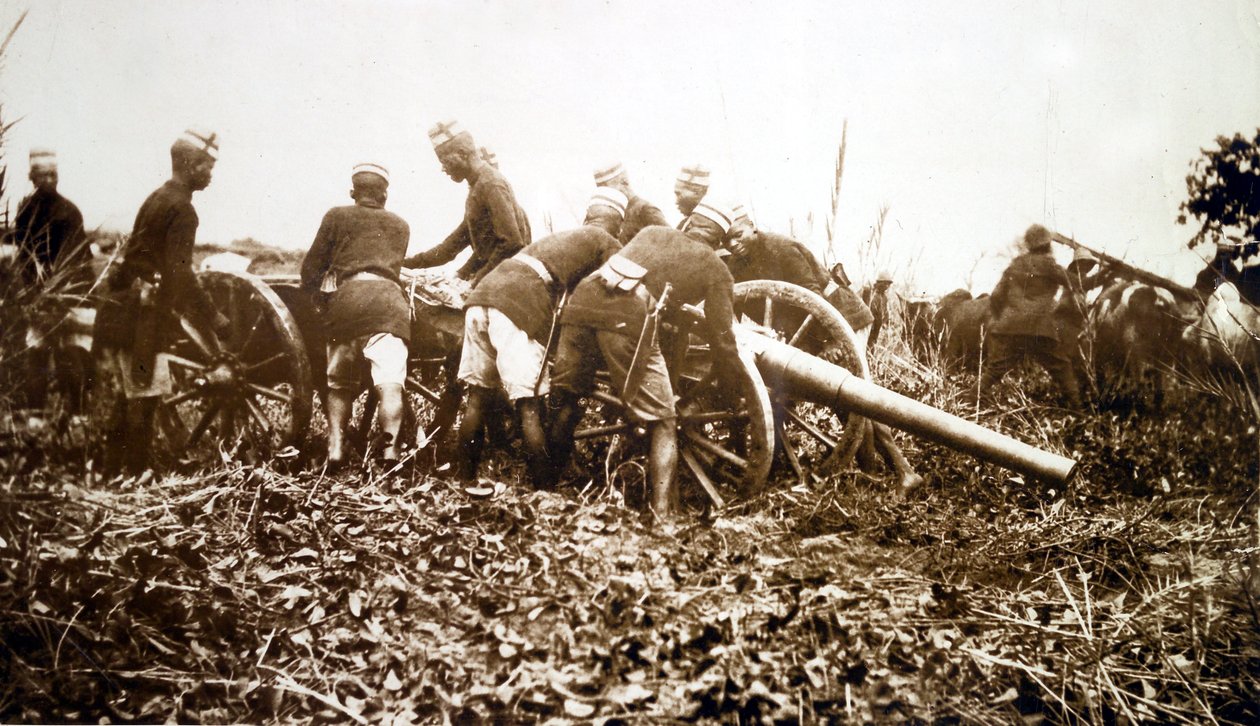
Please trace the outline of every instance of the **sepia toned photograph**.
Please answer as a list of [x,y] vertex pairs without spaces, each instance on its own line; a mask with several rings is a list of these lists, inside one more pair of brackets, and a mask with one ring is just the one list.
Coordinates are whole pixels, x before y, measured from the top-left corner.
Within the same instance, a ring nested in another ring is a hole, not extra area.
[[6,723],[649,724],[1260,724],[1260,5],[1255,0],[994,2],[438,0],[0,0],[0,720]]

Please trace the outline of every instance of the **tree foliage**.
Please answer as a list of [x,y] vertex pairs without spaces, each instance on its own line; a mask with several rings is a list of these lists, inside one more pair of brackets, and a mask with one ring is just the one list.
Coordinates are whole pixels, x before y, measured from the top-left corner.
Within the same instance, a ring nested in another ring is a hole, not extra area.
[[1251,140],[1237,132],[1232,138],[1217,136],[1215,149],[1202,149],[1202,156],[1191,163],[1192,173],[1186,177],[1188,199],[1180,205],[1179,224],[1188,224],[1191,216],[1200,227],[1189,243],[1192,248],[1205,241],[1216,241],[1223,237],[1240,244],[1238,256],[1248,258],[1260,251],[1260,183],[1260,128]]

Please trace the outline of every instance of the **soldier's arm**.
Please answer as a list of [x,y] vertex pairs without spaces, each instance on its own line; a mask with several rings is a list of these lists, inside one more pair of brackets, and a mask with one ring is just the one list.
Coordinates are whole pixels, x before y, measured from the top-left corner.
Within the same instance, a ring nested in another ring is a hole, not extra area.
[[1003,274],[997,285],[992,292],[990,298],[990,308],[994,314],[999,314],[1005,307],[1009,293],[1010,279],[1010,269],[1008,268]]
[[334,223],[331,213],[327,213],[324,217],[310,248],[304,257],[300,267],[301,288],[308,293],[312,294],[320,290],[322,281],[330,266],[335,238]]
[[167,229],[166,241],[165,268],[161,271],[163,278],[162,287],[170,285],[175,294],[173,299],[183,312],[191,314],[205,323],[209,323],[215,312],[212,301],[201,287],[193,270],[193,251],[198,223],[197,217],[191,206],[174,210]]
[[412,268],[425,268],[439,266],[447,263],[454,259],[462,250],[471,244],[466,222],[461,222],[459,226],[440,243],[434,247],[403,259],[402,266]]
[[821,267],[812,258],[812,254],[802,246],[794,250],[795,254],[788,254],[784,256],[783,263],[784,276],[793,280],[800,280],[804,282],[802,286],[822,296],[823,288],[819,278]]
[[515,200],[507,187],[496,183],[485,188],[481,200],[488,212],[494,233],[500,244],[488,252],[484,269],[492,269],[500,262],[524,248],[529,242],[517,218]]
[[650,203],[644,203],[638,215],[642,227],[653,226],[670,226],[662,211],[657,207]]

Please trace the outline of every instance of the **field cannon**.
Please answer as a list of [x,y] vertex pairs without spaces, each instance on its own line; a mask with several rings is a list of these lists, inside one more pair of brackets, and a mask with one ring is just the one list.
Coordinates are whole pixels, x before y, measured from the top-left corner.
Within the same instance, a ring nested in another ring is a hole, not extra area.
[[[736,285],[737,336],[741,351],[737,391],[719,385],[704,332],[702,308],[683,310],[668,353],[678,401],[681,474],[721,504],[729,494],[750,495],[763,487],[776,460],[803,479],[848,466],[860,442],[867,417],[1042,480],[1063,484],[1072,477],[1076,463],[945,413],[875,385],[852,330],[834,308],[816,294],[785,282],[751,281]],[[166,351],[172,385],[161,406],[158,438],[183,459],[202,453],[265,458],[309,441],[315,400],[324,388],[324,345],[317,311],[291,277],[260,278],[230,272],[203,272],[198,276],[214,304],[234,322],[221,338],[201,333],[188,319],[181,322],[182,336]],[[424,438],[454,425],[458,399],[453,377],[462,331],[462,313],[456,306],[412,284],[413,334],[407,386],[412,402],[411,426]],[[606,464],[624,460],[636,437],[624,436],[634,428],[619,397],[605,384],[597,388],[587,421],[574,434],[590,459],[602,456]],[[359,425],[370,428],[370,412]]]

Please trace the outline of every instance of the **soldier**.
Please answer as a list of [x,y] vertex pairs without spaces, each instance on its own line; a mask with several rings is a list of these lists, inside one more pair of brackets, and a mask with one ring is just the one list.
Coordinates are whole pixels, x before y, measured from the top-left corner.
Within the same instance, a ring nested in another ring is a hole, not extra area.
[[[861,347],[865,349],[873,318],[869,309],[852,290],[843,266],[838,263],[832,269],[831,280],[811,251],[800,242],[785,236],[759,230],[744,207],[738,205],[734,212],[735,221],[732,227],[731,256],[728,260],[736,282],[753,279],[779,280],[798,285],[818,294],[833,305],[854,331]],[[899,486],[902,492],[916,488],[923,482],[894,441],[890,427],[871,421],[867,433],[867,445],[859,450],[859,459],[864,469],[874,469],[876,451],[881,455],[899,479]]]
[[32,149],[29,157],[30,163],[29,178],[35,190],[19,204],[13,231],[15,243],[19,251],[23,279],[28,285],[45,278],[63,254],[74,254],[79,251],[84,239],[83,217],[76,205],[57,192],[59,180],[57,158],[54,151],[46,149]]
[[543,373],[549,339],[555,334],[554,311],[559,298],[621,248],[615,237],[626,210],[626,196],[615,189],[599,189],[590,201],[582,228],[552,235],[530,245],[488,273],[466,299],[464,340],[458,374],[468,391],[464,416],[458,432],[462,454],[460,478],[474,479],[480,460],[486,411],[495,389],[501,388],[516,407],[531,477],[537,487],[547,488],[554,482],[542,420],[542,397],[548,389]]
[[980,390],[986,393],[1025,358],[1031,358],[1044,368],[1063,393],[1070,408],[1079,409],[1081,405],[1079,386],[1071,363],[1061,350],[1059,336],[1054,317],[1054,299],[1058,289],[1070,285],[1064,269],[1056,264],[1051,253],[1051,233],[1042,225],[1032,225],[1025,233],[1025,245],[1028,251],[1014,259],[1007,268],[991,296],[993,320],[988,329],[991,343],[989,362],[982,375]]
[[158,400],[170,387],[165,374],[157,371],[160,364],[159,352],[172,341],[179,326],[178,315],[189,319],[208,337],[227,328],[230,321],[221,313],[213,310],[212,302],[200,286],[191,266],[198,220],[191,196],[209,185],[219,149],[218,135],[198,130],[187,130],[171,145],[172,178],[148,197],[137,214],[133,231],[122,252],[122,260],[107,281],[107,290],[96,317],[93,343],[101,383],[115,396],[106,435],[106,468],[120,465],[134,473],[149,467],[153,420]]
[[873,317],[873,323],[866,350],[870,351],[876,343],[889,314],[889,302],[888,297],[893,279],[891,272],[886,268],[879,270],[871,295],[869,304]]
[[654,225],[668,226],[668,222],[659,208],[635,194],[628,182],[628,177],[622,163],[614,163],[598,169],[594,173],[594,178],[597,188],[609,188],[617,190],[626,196],[628,200],[625,216],[622,222],[619,237],[620,244],[624,246],[645,227]]
[[705,196],[709,187],[710,173],[706,166],[697,164],[682,167],[675,183],[675,197],[677,209],[683,214],[683,219],[678,226],[679,231],[684,229],[697,205]]
[[438,267],[451,261],[465,248],[472,246],[472,255],[456,273],[457,277],[474,285],[499,263],[523,249],[531,240],[528,218],[517,203],[511,186],[498,170],[484,160],[470,134],[453,121],[436,124],[428,133],[444,172],[455,182],[467,181],[469,185],[464,218],[458,227],[439,245],[404,259],[403,265],[410,268]]
[[1085,249],[1077,248],[1066,268],[1068,283],[1055,308],[1055,318],[1058,329],[1063,355],[1070,360],[1079,381],[1085,374],[1085,353],[1081,336],[1085,327],[1088,310],[1087,295],[1089,291],[1106,283],[1110,278],[1110,270],[1105,266],[1091,273],[1092,269],[1098,266],[1097,258]]
[[[729,367],[739,358],[732,327],[733,279],[714,249],[722,245],[730,227],[730,211],[708,203],[696,205],[685,234],[665,227],[647,227],[593,274],[580,281],[561,317],[561,333],[552,381],[552,396],[556,413],[548,440],[553,460],[561,471],[572,453],[573,434],[581,415],[580,399],[594,389],[596,368],[601,360],[607,365],[614,390],[623,391],[629,415],[647,427],[650,441],[648,476],[651,487],[651,508],[660,518],[672,515],[676,499],[675,478],[677,459],[675,399],[664,356],[659,345],[636,351],[654,299],[659,299],[668,284],[671,288],[667,315],[683,304],[704,304],[718,374],[729,390],[735,390],[733,372]],[[633,390],[624,390],[628,379],[633,383]]]
[[[67,266],[87,261],[74,258],[82,257],[84,237],[83,219],[78,207],[57,192],[59,177],[55,152],[47,149],[31,149],[29,177],[35,190],[19,204],[12,235],[17,251],[17,267],[20,278],[28,290],[47,278],[55,265]],[[51,320],[39,314],[26,327],[24,365],[26,384],[24,388],[26,408],[39,412],[46,406],[53,359],[53,346],[46,336],[48,329],[56,326],[61,318]],[[81,395],[85,381],[66,375],[64,382],[69,395],[68,406],[72,413],[77,413],[81,406]],[[58,375],[70,373],[68,369],[58,371]],[[76,282],[80,276],[72,276],[71,281]],[[24,306],[24,311],[32,310],[31,306]]]
[[410,333],[410,311],[399,281],[399,273],[409,240],[409,226],[402,218],[383,209],[388,196],[389,174],[380,164],[366,163],[353,167],[351,197],[355,204],[331,208],[325,215],[314,240],[301,265],[301,286],[310,295],[328,295],[324,319],[327,338],[328,416],[328,468],[340,468],[346,461],[345,433],[353,403],[361,389],[362,370],[366,363],[379,398],[378,421],[385,441],[380,454],[387,466],[398,459],[398,436],[403,416],[403,397]]
[[735,218],[731,230],[730,257],[727,261],[736,282],[754,279],[780,280],[801,286],[822,296],[828,281],[827,275],[811,251],[800,242],[786,236],[758,229],[744,206],[737,205],[733,212]]

